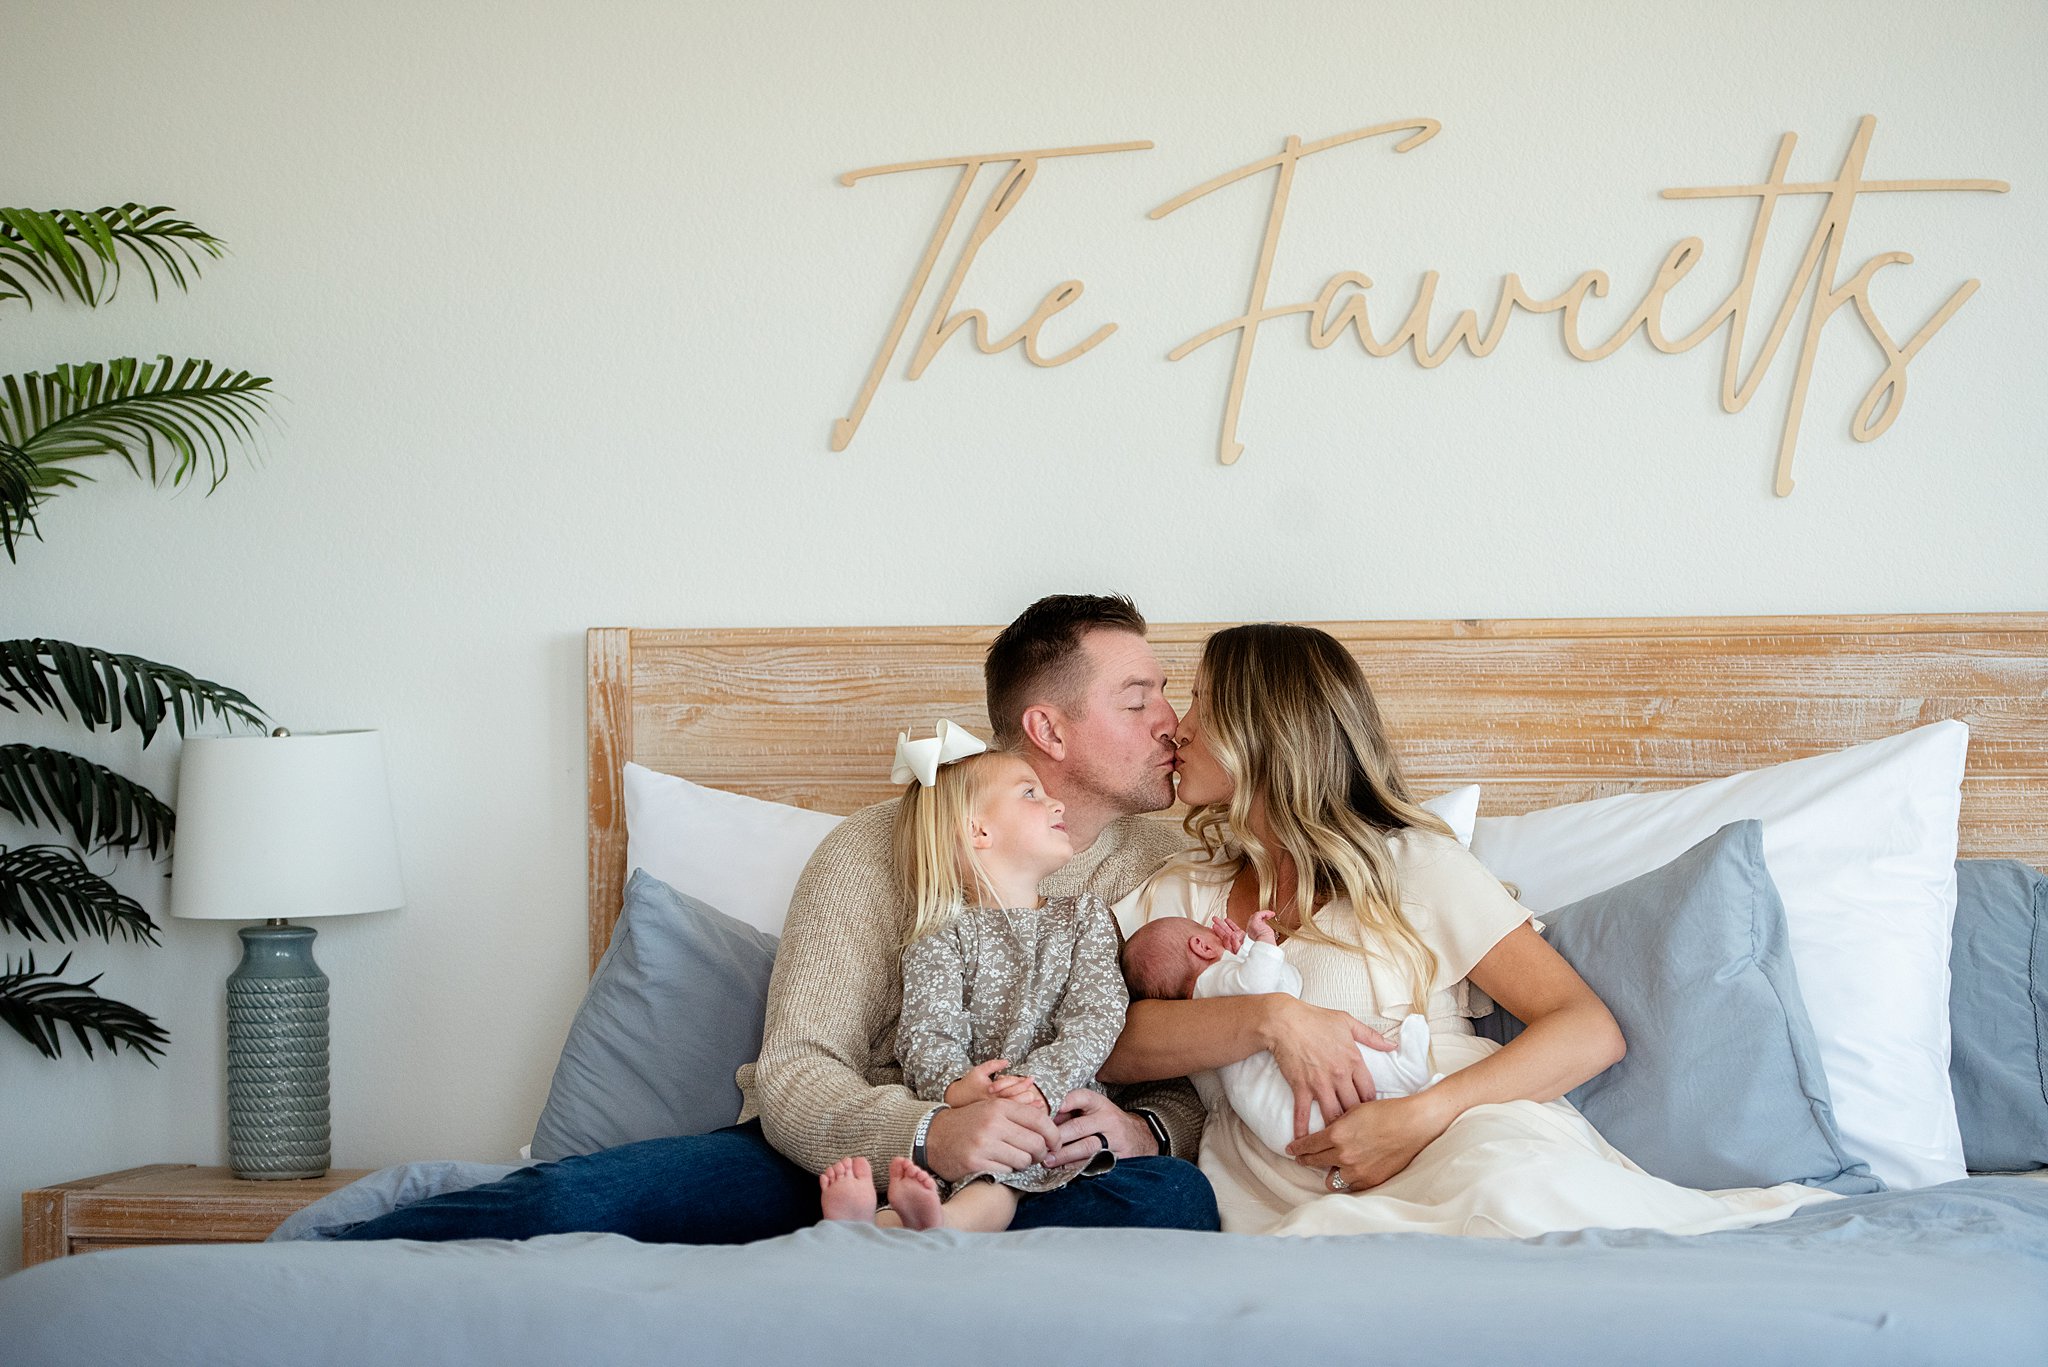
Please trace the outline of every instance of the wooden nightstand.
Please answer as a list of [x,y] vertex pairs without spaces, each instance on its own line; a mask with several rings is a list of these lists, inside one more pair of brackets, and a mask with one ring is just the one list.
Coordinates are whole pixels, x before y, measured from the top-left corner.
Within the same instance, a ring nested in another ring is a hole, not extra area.
[[25,1266],[73,1254],[117,1248],[173,1244],[261,1241],[292,1213],[366,1174],[366,1170],[333,1170],[320,1179],[265,1181],[237,1180],[227,1168],[160,1163],[24,1192],[23,1262]]

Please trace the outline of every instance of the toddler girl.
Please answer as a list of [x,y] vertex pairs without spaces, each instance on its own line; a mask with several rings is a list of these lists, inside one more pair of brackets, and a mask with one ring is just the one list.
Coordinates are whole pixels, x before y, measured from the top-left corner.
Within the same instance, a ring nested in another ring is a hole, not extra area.
[[[902,959],[903,1000],[896,1037],[904,1084],[923,1100],[958,1106],[992,1098],[1026,1102],[1054,1115],[1068,1091],[1091,1086],[1123,1027],[1128,998],[1118,968],[1118,935],[1108,906],[1094,894],[1044,899],[1037,887],[1074,855],[1061,803],[1046,797],[1030,764],[941,721],[935,739],[915,742],[900,735],[892,781],[907,784],[897,815],[894,849],[899,881],[913,899]],[[820,1176],[824,1217],[919,1229],[942,1227],[994,1232],[1008,1228],[1021,1195],[1054,1190],[1077,1176],[1107,1170],[1115,1160],[1105,1152],[1084,1164],[976,1175],[943,1200],[933,1177],[906,1157],[890,1162],[888,1208],[879,1211],[867,1159],[843,1158]]]

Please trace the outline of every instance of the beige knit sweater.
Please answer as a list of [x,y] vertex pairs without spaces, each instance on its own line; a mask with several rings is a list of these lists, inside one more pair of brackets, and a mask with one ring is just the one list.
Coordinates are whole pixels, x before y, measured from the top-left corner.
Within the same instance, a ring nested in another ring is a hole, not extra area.
[[[916,1125],[933,1107],[902,1085],[894,1050],[902,993],[900,954],[908,903],[892,868],[891,837],[897,804],[892,801],[862,809],[833,830],[810,859],[793,897],[769,988],[762,1053],[756,1063],[740,1068],[737,1079],[745,1098],[741,1121],[760,1115],[769,1142],[795,1162],[817,1173],[843,1156],[864,1155],[884,1185],[889,1158],[909,1155]],[[1130,816],[1108,826],[1091,846],[1041,886],[1044,896],[1096,892],[1112,904],[1137,886],[1185,842],[1176,827]],[[1119,1104],[1155,1110],[1168,1130],[1174,1155],[1195,1159],[1204,1112],[1190,1084],[1178,1079],[1111,1090]]]

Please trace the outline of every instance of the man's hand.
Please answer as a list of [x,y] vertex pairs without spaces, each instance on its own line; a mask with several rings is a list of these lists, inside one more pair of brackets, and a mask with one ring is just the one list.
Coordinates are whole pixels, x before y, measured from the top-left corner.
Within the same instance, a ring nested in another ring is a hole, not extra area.
[[1326,1126],[1357,1105],[1375,1098],[1375,1088],[1370,1074],[1357,1050],[1358,1045],[1391,1052],[1395,1045],[1347,1013],[1313,1006],[1288,995],[1274,994],[1272,1011],[1262,1035],[1294,1096],[1294,1130],[1298,1139],[1308,1133],[1311,1104],[1319,1106]]
[[1427,1092],[1413,1096],[1386,1100],[1351,1111],[1314,1134],[1296,1140],[1288,1150],[1302,1165],[1327,1171],[1333,1169],[1344,1179],[1345,1190],[1356,1192],[1379,1185],[1405,1169],[1417,1154],[1449,1127],[1442,1110],[1426,1100]]
[[1015,1172],[1042,1160],[1059,1143],[1059,1132],[1040,1104],[993,1099],[941,1110],[933,1118],[926,1137],[926,1159],[932,1172],[952,1183],[980,1172]]
[[1150,1127],[1140,1118],[1122,1110],[1100,1092],[1078,1088],[1064,1096],[1057,1117],[1057,1142],[1044,1159],[1048,1166],[1057,1167],[1087,1161],[1106,1147],[1120,1159],[1158,1155],[1159,1148]]

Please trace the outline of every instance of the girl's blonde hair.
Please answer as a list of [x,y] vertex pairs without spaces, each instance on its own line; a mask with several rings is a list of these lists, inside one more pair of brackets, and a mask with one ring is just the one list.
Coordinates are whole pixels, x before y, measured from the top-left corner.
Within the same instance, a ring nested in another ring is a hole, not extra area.
[[989,883],[969,840],[969,823],[995,761],[1005,756],[1001,751],[987,751],[939,767],[932,787],[913,781],[906,788],[898,807],[893,836],[894,863],[899,883],[909,897],[912,909],[903,936],[904,946],[943,929]]
[[[1183,825],[1201,848],[1171,862],[1205,880],[1228,881],[1249,864],[1256,872],[1260,908],[1277,906],[1278,855],[1284,853],[1294,864],[1295,935],[1310,942],[1338,944],[1387,963],[1410,981],[1413,1011],[1424,1011],[1440,963],[1404,916],[1389,832],[1415,827],[1450,836],[1448,824],[1413,802],[1388,739],[1374,696],[1356,661],[1334,637],[1310,627],[1263,623],[1226,629],[1208,639],[1198,670],[1203,737],[1234,785],[1231,799],[1191,810]],[[1339,940],[1314,922],[1315,907],[1340,895],[1348,898],[1359,929],[1357,942]],[[1253,832],[1252,812],[1261,810],[1277,848],[1271,849]]]

